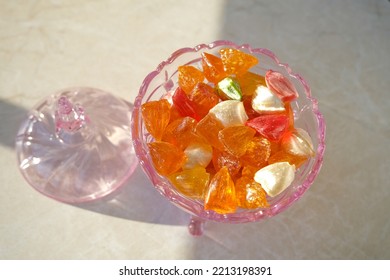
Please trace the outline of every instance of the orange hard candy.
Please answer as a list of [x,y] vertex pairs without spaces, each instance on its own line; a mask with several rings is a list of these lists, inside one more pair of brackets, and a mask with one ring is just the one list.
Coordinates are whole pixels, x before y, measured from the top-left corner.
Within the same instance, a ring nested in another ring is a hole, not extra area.
[[227,151],[220,151],[216,149],[215,148],[213,152],[213,156],[212,160],[215,170],[218,171],[224,167],[227,167],[229,173],[234,179],[238,175],[242,167],[242,165],[239,158]]
[[221,122],[217,119],[211,114],[208,114],[197,124],[196,129],[196,133],[201,136],[211,145],[216,148],[223,151],[224,147],[223,145],[220,141],[218,137],[219,131],[223,129],[224,127]]
[[241,174],[242,177],[246,177],[253,178],[255,174],[259,169],[253,166],[248,165],[244,165],[242,169]]
[[149,133],[157,140],[161,140],[163,134],[165,129],[169,122],[170,118],[170,109],[171,105],[166,99],[162,99],[157,101],[150,101],[142,105],[141,108],[142,115],[145,126]]
[[197,121],[190,117],[185,117],[176,120],[170,123],[166,128],[162,138],[162,141],[168,142],[184,150],[191,142],[194,138],[195,132],[195,128],[197,124]]
[[182,167],[186,160],[184,152],[174,145],[166,142],[157,141],[153,142],[147,144],[149,148],[150,155],[154,166],[158,173],[162,175],[169,175],[177,171]]
[[169,121],[170,123],[176,120],[185,117],[181,115],[178,109],[175,104],[172,104],[170,110],[170,119]]
[[202,118],[208,114],[209,110],[215,106],[219,101],[219,97],[218,96],[214,91],[214,90],[210,85],[203,83],[198,83],[188,96],[193,105],[194,109],[196,110],[197,114],[200,118]]
[[244,176],[238,179],[235,184],[235,188],[237,200],[240,207],[250,209],[261,208],[265,208],[269,206],[268,201],[267,203],[266,193],[259,183],[255,182],[253,178]]
[[212,162],[206,167],[206,171],[210,174],[211,178],[217,173],[217,171],[214,166]]
[[254,73],[252,72],[245,72],[244,74],[236,77],[236,79],[240,85],[242,94],[244,96],[252,96],[259,85],[260,86],[266,86],[265,77]]
[[277,153],[278,152],[282,149],[280,141],[270,141],[270,150],[271,148],[270,156],[272,156],[272,155]]
[[296,169],[297,169],[306,162],[308,158],[306,157],[295,155],[290,154],[286,152],[283,150],[279,150],[279,151],[269,157],[268,162],[270,164],[272,164],[276,162],[288,162],[292,165],[295,165]]
[[204,78],[204,75],[202,71],[198,69],[193,66],[187,65],[183,65],[185,66],[179,66],[178,69],[178,81],[179,87],[183,89],[186,94],[189,94],[193,89],[199,82],[203,82]]
[[219,51],[223,63],[225,71],[228,75],[234,75],[238,76],[242,75],[246,72],[252,67],[258,63],[258,59],[254,56],[233,48],[224,48]]
[[217,172],[211,180],[205,192],[205,197],[204,206],[205,210],[212,210],[220,214],[234,213],[237,208],[237,201],[235,191],[235,186],[233,181],[229,174],[227,167],[223,167]]
[[247,149],[245,154],[241,156],[240,161],[245,165],[256,167],[259,169],[265,166],[266,165],[271,152],[271,143],[268,139],[261,137],[254,137],[247,145]]
[[246,153],[248,147],[251,142],[252,138],[255,136],[256,132],[255,130],[247,126],[233,126],[225,128],[219,132],[219,137],[220,141],[224,144],[225,149],[229,151],[229,152],[237,157],[239,157]]
[[203,72],[207,80],[215,84],[216,84],[228,75],[225,73],[224,66],[222,62],[221,58],[218,57],[211,54],[205,52],[201,54],[202,58],[202,64]]
[[173,174],[168,177],[170,181],[182,194],[192,198],[200,199],[203,198],[204,189],[205,190],[209,183],[210,178],[210,174],[206,172],[206,168],[199,166],[194,167],[194,168],[181,171]]

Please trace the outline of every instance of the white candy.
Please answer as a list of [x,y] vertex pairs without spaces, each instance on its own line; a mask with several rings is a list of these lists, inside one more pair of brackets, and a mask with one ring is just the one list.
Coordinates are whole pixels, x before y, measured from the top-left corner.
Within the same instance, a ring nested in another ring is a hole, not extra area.
[[252,107],[255,111],[259,113],[274,112],[281,112],[285,111],[285,108],[281,100],[269,90],[270,89],[264,86],[258,86],[255,91],[252,101]]
[[237,100],[227,100],[221,102],[216,105],[211,109],[210,109],[209,113],[213,114],[223,125],[224,127],[228,127],[238,125],[243,125],[248,119],[244,106],[242,102]]
[[212,155],[213,151],[211,146],[210,145],[194,143],[195,144],[190,144],[184,151],[185,154],[187,158],[187,160],[183,167],[183,169],[189,169],[193,168],[197,166],[207,167],[209,163],[210,163],[212,159]]
[[300,128],[296,128],[294,132],[290,135],[286,136],[286,138],[282,140],[282,146],[285,151],[291,154],[308,157],[310,156],[314,156],[315,154],[312,141],[311,138],[306,131]]
[[255,173],[254,179],[257,183],[261,184],[262,187],[270,197],[275,197],[286,189],[293,181],[295,177],[295,165],[292,165],[287,162],[276,162],[265,167],[261,169]]

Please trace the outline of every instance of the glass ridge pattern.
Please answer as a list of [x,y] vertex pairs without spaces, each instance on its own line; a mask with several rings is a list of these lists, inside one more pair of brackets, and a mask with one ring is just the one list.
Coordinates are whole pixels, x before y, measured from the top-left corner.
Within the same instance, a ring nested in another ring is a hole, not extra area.
[[97,89],[89,88],[71,88],[59,91],[51,95],[30,110],[27,117],[20,127],[16,139],[16,150],[20,170],[26,181],[42,194],[62,202],[71,203],[80,203],[97,199],[106,196],[121,186],[133,172],[138,162],[133,149],[130,125],[131,121],[131,107],[111,94]]

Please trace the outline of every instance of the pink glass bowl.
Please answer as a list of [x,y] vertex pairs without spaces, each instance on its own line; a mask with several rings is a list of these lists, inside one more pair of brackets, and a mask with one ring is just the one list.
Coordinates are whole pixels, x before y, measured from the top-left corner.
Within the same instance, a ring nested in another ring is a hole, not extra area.
[[[321,168],[325,147],[325,122],[318,108],[317,100],[312,97],[310,88],[304,79],[299,75],[293,72],[288,65],[280,62],[273,52],[262,48],[253,48],[247,44],[237,45],[228,41],[216,41],[209,44],[202,44],[192,48],[183,48],[176,51],[166,60],[160,63],[155,71],[146,76],[140,88],[139,93],[135,100],[132,118],[132,134],[135,151],[141,165],[157,190],[174,204],[180,208],[190,213],[194,218],[190,224],[191,227],[198,221],[211,220],[221,222],[235,223],[252,222],[273,216],[285,210],[305,193],[313,183]],[[188,198],[179,193],[166,178],[158,174],[154,168],[148,150],[147,143],[154,141],[146,129],[141,114],[141,105],[149,101],[160,99],[177,87],[178,73],[178,66],[185,65],[192,65],[202,70],[200,54],[206,52],[217,55],[219,50],[226,47],[238,49],[256,56],[259,61],[258,65],[249,70],[263,76],[269,68],[280,72],[290,79],[298,91],[300,97],[291,104],[294,112],[295,126],[306,130],[312,138],[316,156],[310,159],[296,171],[295,180],[283,193],[269,200],[270,207],[247,210],[243,209],[231,214],[221,214],[204,210],[202,202]],[[191,229],[195,235],[197,230]]]

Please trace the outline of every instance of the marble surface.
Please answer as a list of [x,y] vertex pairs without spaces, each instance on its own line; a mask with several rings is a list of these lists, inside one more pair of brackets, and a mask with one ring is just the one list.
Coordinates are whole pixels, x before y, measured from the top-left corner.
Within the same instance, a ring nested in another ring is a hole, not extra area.
[[[390,163],[390,101],[389,97],[390,43],[390,2],[386,0],[304,1],[253,1],[213,0],[185,1],[181,0],[77,1],[0,1],[0,183],[2,191],[0,197],[0,259],[390,259],[390,186],[388,178]],[[327,123],[327,146],[323,168],[311,189],[287,211],[271,219],[249,224],[230,225],[208,222],[203,237],[195,238],[187,233],[188,215],[166,201],[153,188],[141,169],[137,168],[134,174],[120,191],[103,200],[76,206],[60,203],[40,194],[28,185],[19,172],[14,147],[14,138],[26,111],[47,95],[60,89],[72,86],[90,86],[109,91],[129,102],[133,101],[144,77],[176,49],[211,42],[218,39],[225,39],[271,49],[309,82]]]

